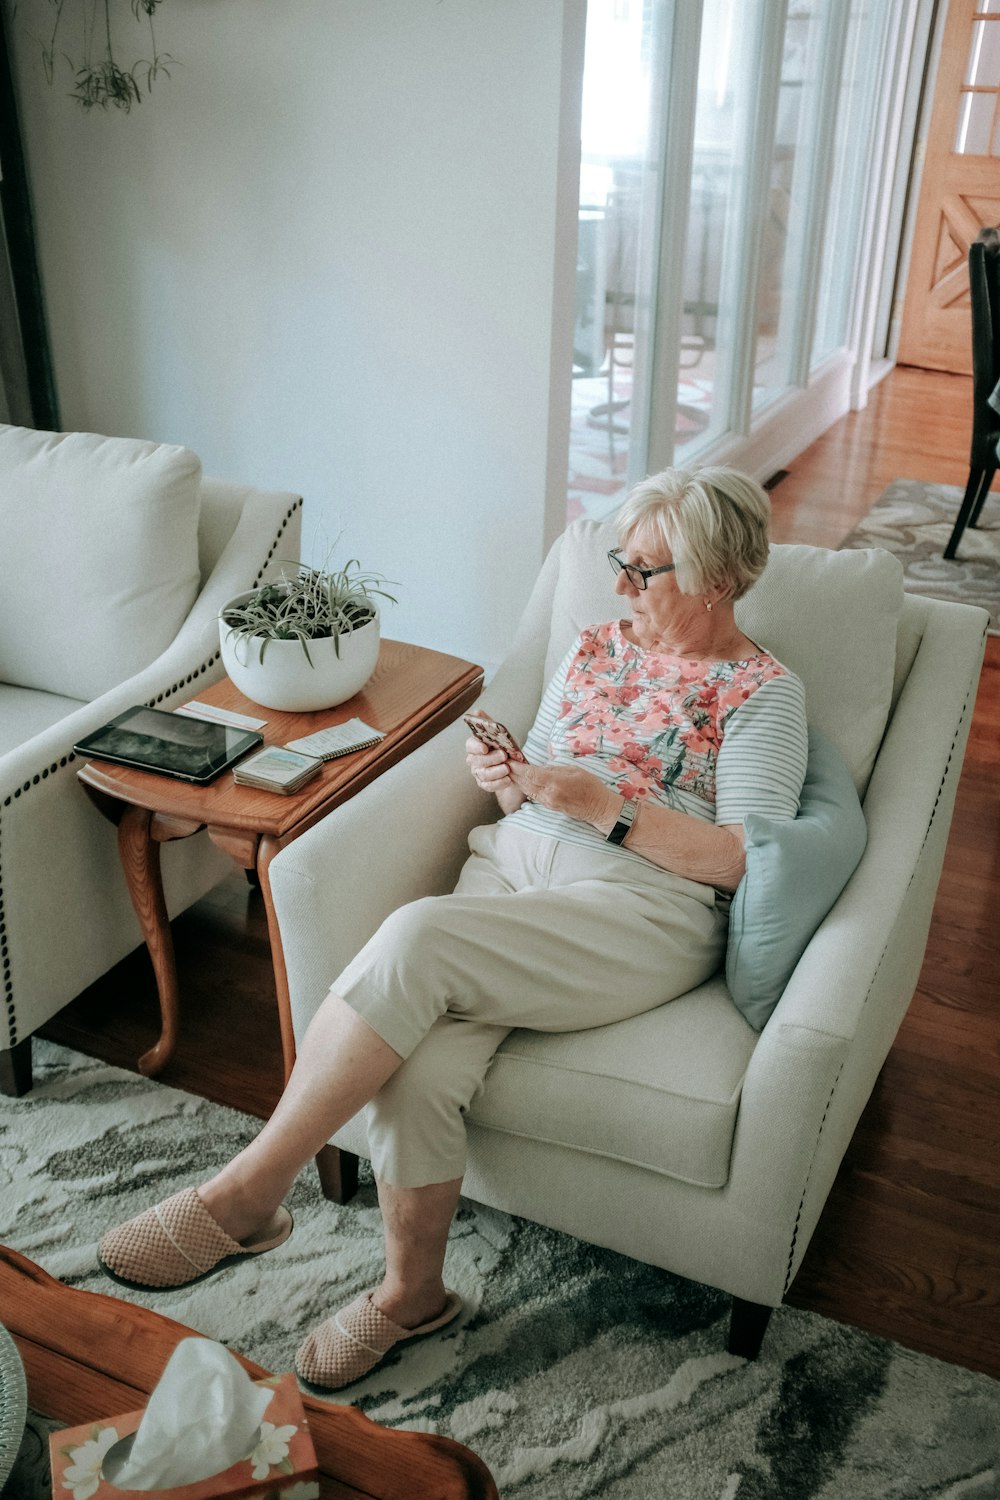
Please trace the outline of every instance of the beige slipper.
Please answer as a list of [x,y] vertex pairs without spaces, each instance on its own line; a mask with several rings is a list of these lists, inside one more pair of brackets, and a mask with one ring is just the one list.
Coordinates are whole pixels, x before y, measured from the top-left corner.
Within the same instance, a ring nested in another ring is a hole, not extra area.
[[267,1225],[240,1243],[234,1240],[216,1223],[194,1188],[184,1189],[102,1236],[98,1249],[98,1262],[111,1278],[128,1287],[150,1290],[170,1289],[197,1282],[248,1256],[260,1255],[286,1242],[293,1228],[291,1213],[281,1206]]
[[438,1317],[416,1328],[408,1329],[395,1324],[374,1304],[371,1290],[364,1292],[309,1335],[297,1351],[296,1368],[300,1376],[309,1383],[329,1389],[336,1389],[359,1380],[377,1366],[394,1346],[433,1333],[452,1321],[463,1309],[462,1299],[456,1292],[448,1291],[444,1310]]

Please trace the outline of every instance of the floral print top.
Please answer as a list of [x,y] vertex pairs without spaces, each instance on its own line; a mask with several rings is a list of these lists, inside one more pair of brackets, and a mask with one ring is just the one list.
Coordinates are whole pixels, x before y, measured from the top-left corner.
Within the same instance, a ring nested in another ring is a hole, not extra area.
[[[797,677],[762,648],[741,660],[704,660],[645,650],[625,637],[619,620],[584,629],[549,685],[524,748],[532,764],[581,765],[624,796],[670,806],[710,821],[740,823],[748,811],[781,817],[794,817],[805,771],[807,743],[803,688]],[[575,842],[605,844],[604,837],[589,825],[530,803],[510,816],[527,827]]]

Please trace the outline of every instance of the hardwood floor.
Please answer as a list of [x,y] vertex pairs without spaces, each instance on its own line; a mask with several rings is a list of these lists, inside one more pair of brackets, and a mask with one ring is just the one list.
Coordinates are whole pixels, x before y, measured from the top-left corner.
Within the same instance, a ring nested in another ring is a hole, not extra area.
[[[990,639],[920,986],[857,1131],[788,1301],[1000,1379],[1000,910],[1000,637]],[[847,417],[797,459],[772,491],[775,539],[837,546],[893,478],[911,477],[964,486],[971,426],[969,379],[899,368],[874,390],[867,410]],[[261,903],[240,874],[234,876],[174,924],[184,1008],[180,1049],[163,1080],[266,1117],[281,1087],[280,1049]],[[155,1031],[156,1005],[148,962],[143,951],[131,956],[60,1015],[45,1033],[69,1045],[130,1068]]]

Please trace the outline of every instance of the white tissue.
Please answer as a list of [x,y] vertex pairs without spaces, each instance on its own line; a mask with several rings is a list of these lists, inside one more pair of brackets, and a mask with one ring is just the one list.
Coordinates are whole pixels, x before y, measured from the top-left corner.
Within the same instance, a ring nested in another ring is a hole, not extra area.
[[223,1471],[248,1456],[256,1441],[264,1411],[274,1391],[256,1386],[234,1356],[220,1344],[210,1339],[191,1337],[177,1345],[153,1391],[126,1461],[112,1477],[105,1466],[105,1475],[120,1489],[163,1489],[190,1484]]

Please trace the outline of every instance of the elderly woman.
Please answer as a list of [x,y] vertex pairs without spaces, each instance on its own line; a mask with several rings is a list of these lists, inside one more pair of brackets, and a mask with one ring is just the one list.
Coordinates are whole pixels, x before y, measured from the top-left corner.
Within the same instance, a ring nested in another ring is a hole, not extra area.
[[284,1242],[292,1228],[282,1200],[300,1169],[356,1111],[368,1104],[371,1149],[385,1231],[385,1278],[319,1326],[298,1350],[297,1367],[306,1380],[333,1389],[364,1376],[396,1343],[442,1328],[458,1315],[462,1301],[442,1280],[446,1244],[465,1169],[464,1113],[480,1089],[496,1049],[514,1026],[553,1031],[594,1027],[642,1013],[690,990],[717,969],[725,951],[728,900],[744,872],[743,822],[749,813],[794,817],[805,772],[807,740],[802,686],[795,676],[738,628],[733,609],[767,562],[769,504],[758,484],[728,469],[668,470],[638,485],[618,515],[619,549],[608,554],[628,617],[583,630],[548,686],[520,759],[471,737],[466,760],[479,787],[496,799],[503,816],[470,834],[471,854],[452,895],[423,899],[395,911],[335,982],[307,1030],[285,1093],[258,1138],[207,1183],[183,1191],[103,1237],[99,1254],[106,1271],[132,1284],[175,1287]]

